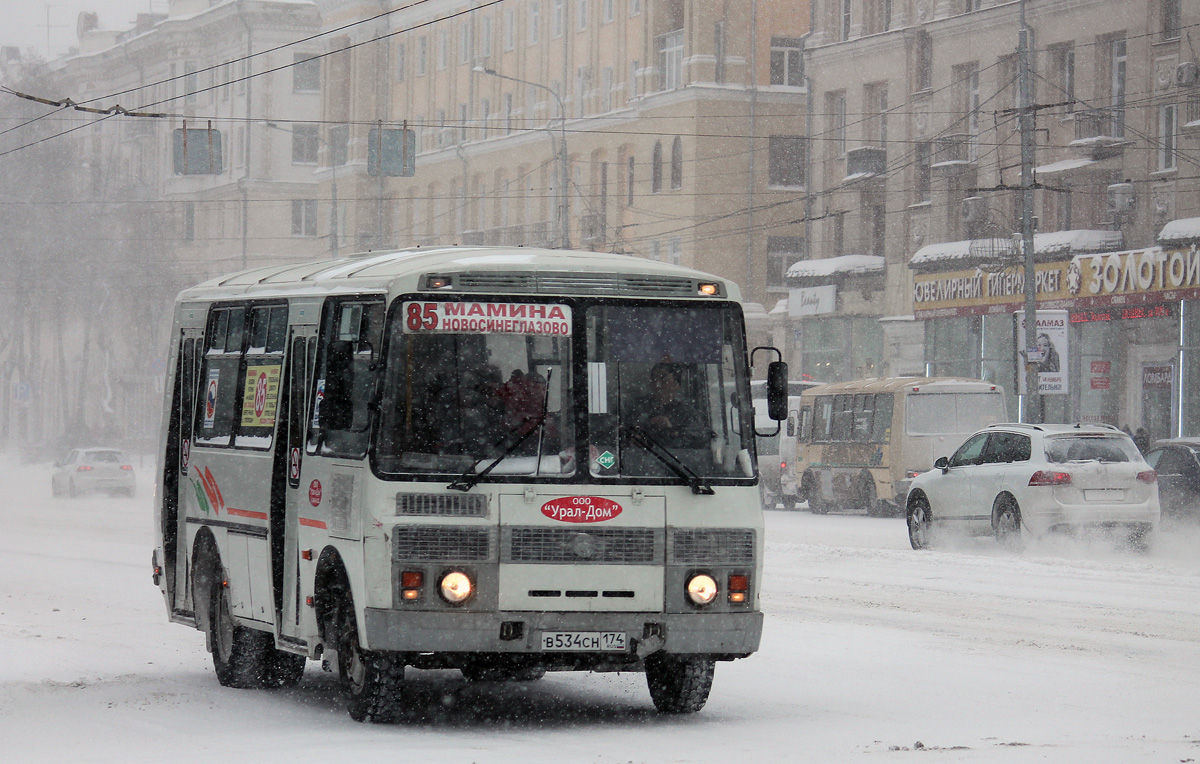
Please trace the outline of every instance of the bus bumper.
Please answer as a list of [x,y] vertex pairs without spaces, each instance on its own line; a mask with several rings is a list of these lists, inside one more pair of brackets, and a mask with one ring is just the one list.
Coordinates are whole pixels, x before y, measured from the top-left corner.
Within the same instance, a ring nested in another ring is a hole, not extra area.
[[495,613],[402,611],[368,608],[365,612],[365,635],[369,649],[412,653],[484,653],[541,654],[540,633],[572,631],[597,632],[621,631],[627,635],[628,654],[634,654],[642,641],[673,654],[699,654],[731,658],[747,656],[757,650],[761,639],[763,616],[761,612],[669,614],[663,613],[591,613],[529,612]]

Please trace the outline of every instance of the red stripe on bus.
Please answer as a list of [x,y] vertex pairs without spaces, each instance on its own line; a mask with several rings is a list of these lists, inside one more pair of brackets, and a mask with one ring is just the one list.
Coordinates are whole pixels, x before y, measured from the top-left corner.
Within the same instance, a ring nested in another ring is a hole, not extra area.
[[267,520],[268,516],[266,513],[262,512],[253,511],[234,508],[226,508],[227,514],[256,519]]
[[322,529],[327,529],[327,526],[326,522],[318,520],[305,518],[301,517],[298,522],[302,525]]

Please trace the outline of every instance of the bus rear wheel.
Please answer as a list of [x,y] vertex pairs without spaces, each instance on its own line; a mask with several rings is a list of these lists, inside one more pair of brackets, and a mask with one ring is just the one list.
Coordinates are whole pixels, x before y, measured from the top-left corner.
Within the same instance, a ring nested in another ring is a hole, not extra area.
[[265,671],[264,656],[270,634],[250,629],[238,624],[232,615],[228,587],[221,576],[215,575],[213,579],[208,623],[213,664],[219,683],[223,686],[244,689],[261,687]]
[[354,721],[387,724],[398,722],[400,716],[404,669],[404,663],[391,654],[363,649],[360,645],[353,605],[348,601],[344,601],[337,618],[338,628],[337,656],[339,672],[346,694],[348,713]]
[[710,692],[715,670],[715,661],[707,658],[673,656],[668,654],[656,653],[645,658],[645,669],[648,687],[654,705],[660,712],[676,714],[698,712],[705,706]]

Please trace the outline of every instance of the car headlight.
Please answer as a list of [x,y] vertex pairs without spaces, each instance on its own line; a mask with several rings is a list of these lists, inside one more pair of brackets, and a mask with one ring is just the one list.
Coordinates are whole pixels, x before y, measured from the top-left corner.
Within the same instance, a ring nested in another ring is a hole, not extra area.
[[687,583],[687,595],[694,604],[703,606],[709,604],[715,599],[718,590],[716,581],[709,574],[698,574],[691,577]]
[[469,575],[459,571],[452,571],[445,574],[440,580],[440,591],[443,598],[451,604],[461,604],[471,597],[473,593],[473,585]]

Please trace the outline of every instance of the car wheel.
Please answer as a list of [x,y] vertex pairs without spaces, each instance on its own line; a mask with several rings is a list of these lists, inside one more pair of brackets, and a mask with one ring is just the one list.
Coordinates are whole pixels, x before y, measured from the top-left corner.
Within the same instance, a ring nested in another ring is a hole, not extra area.
[[1013,551],[1019,551],[1022,546],[1022,532],[1020,510],[1015,500],[1010,497],[1002,497],[996,501],[993,516],[993,525],[996,538],[1001,547]]
[[710,692],[715,670],[715,661],[707,658],[673,656],[668,654],[656,653],[645,658],[645,669],[648,688],[654,705],[660,712],[676,714],[697,712],[704,707]]
[[72,479],[68,484],[68,496],[74,498],[79,495],[75,482]]
[[62,495],[62,491],[59,485],[58,481],[52,478],[51,485],[51,491],[53,497],[59,497]]
[[1151,551],[1154,533],[1151,527],[1143,525],[1134,525],[1129,528],[1127,532],[1126,542],[1128,547],[1137,554],[1146,555]]
[[931,539],[931,524],[932,518],[929,503],[922,495],[909,499],[907,511],[907,522],[910,544],[914,550],[921,550],[929,548]]

